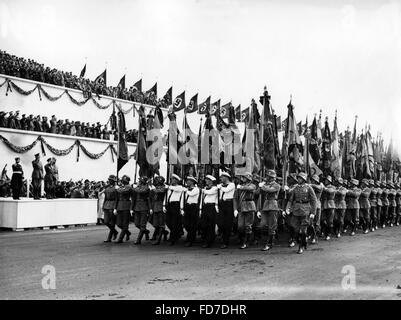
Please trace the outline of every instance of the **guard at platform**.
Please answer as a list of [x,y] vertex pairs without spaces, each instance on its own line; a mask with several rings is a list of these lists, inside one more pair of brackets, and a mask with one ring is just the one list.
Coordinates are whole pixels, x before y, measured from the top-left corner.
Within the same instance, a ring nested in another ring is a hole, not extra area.
[[14,200],[20,200],[21,188],[22,190],[24,175],[22,167],[20,163],[20,159],[18,156],[16,159],[15,157],[15,162],[12,166],[12,170],[13,170],[11,182],[12,195]]

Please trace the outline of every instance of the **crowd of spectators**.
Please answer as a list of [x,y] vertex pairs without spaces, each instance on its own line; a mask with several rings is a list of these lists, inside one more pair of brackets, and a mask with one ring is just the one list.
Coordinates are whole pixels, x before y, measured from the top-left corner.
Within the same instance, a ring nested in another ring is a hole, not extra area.
[[27,59],[10,54],[5,51],[0,50],[0,74],[12,76],[60,86],[80,90],[87,96],[91,96],[92,94],[108,96],[135,102],[148,104],[154,106],[158,104],[162,107],[167,108],[172,102],[170,97],[166,95],[160,100],[153,91],[143,92],[134,86],[127,88],[108,86],[101,82],[97,82],[75,75],[70,72],[61,71],[41,64],[32,59]]
[[[70,121],[69,119],[59,120],[53,115],[48,121],[48,117],[38,115],[36,116],[32,115],[27,116],[23,113],[21,117],[18,111],[14,112],[12,111],[7,113],[3,111],[0,111],[0,127],[30,131],[43,132],[73,136],[118,141],[117,130],[109,130],[107,125],[101,125],[99,121],[95,124],[92,124],[79,121]],[[126,131],[126,138],[127,142],[137,142],[137,129]]]

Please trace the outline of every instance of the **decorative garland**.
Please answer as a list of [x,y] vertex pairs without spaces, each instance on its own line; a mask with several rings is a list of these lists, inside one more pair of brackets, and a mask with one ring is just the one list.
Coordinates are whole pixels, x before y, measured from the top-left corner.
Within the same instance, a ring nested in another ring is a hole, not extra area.
[[[103,110],[108,109],[111,105],[115,103],[115,100],[111,100],[107,105],[101,105],[95,98],[91,97],[86,98],[81,101],[76,100],[70,93],[66,88],[60,95],[56,96],[52,96],[39,84],[35,85],[33,89],[29,90],[25,90],[20,87],[11,80],[12,79],[5,78],[5,81],[0,85],[0,89],[3,85],[7,84],[6,96],[9,92],[13,92],[12,88],[13,89],[20,94],[27,96],[31,94],[36,90],[38,90],[40,100],[42,100],[41,95],[42,94],[50,101],[58,101],[65,93],[69,97],[70,101],[76,105],[80,106],[85,105],[88,101],[92,101],[98,109],[102,109]],[[128,110],[124,110],[120,107],[119,107],[124,114],[130,113],[134,108],[137,110],[134,103]]]
[[39,142],[42,144],[42,152],[45,156],[45,151],[43,145],[45,145],[50,151],[52,153],[57,156],[65,156],[71,153],[75,146],[77,146],[77,163],[79,160],[80,152],[78,151],[82,150],[82,152],[92,160],[96,160],[102,157],[110,148],[111,151],[113,163],[114,161],[114,155],[118,156],[113,144],[109,144],[102,152],[98,153],[94,153],[90,152],[87,148],[82,145],[80,140],[77,139],[71,146],[65,149],[58,149],[50,145],[42,136],[38,136],[32,143],[28,145],[23,147],[17,146],[12,143],[7,139],[0,134],[0,140],[4,142],[8,148],[17,153],[22,154],[27,152],[31,150]]

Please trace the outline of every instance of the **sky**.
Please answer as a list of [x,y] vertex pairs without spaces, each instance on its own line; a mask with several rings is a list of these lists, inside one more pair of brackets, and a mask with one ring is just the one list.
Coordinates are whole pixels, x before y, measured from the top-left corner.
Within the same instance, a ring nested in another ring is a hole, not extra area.
[[[252,97],[257,100],[267,85],[275,113],[285,118],[291,95],[297,121],[310,119],[321,110],[323,117],[328,116],[331,127],[336,109],[340,131],[353,126],[355,115],[358,115],[358,132],[369,123],[374,137],[379,130],[388,141],[392,137],[396,146],[401,150],[401,85],[401,2],[368,0],[364,1],[328,1],[306,0],[295,1],[189,0],[120,0],[108,1],[0,0],[0,48],[14,54],[31,58],[47,65],[78,74],[87,61],[87,77],[94,79],[107,66],[108,84],[116,85],[125,72],[128,86],[143,78],[144,89],[150,88],[157,80],[159,95],[163,95],[172,84],[174,97],[185,90],[187,103],[194,94],[199,93],[198,103],[212,95],[212,101],[220,99],[223,104],[231,101],[235,106],[249,107]],[[196,117],[189,121],[196,123]]]

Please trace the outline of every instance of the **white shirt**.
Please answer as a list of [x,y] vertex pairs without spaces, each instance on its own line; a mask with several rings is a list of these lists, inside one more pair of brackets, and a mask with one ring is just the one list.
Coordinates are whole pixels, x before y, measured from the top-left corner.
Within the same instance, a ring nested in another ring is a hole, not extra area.
[[197,204],[199,199],[200,191],[200,189],[199,188],[195,186],[192,190],[186,189],[185,190],[185,195],[186,203],[189,204]]
[[223,200],[230,200],[234,198],[235,186],[235,184],[231,182],[229,182],[227,186],[224,187],[222,184],[218,185],[218,187],[220,190],[220,199]]
[[182,201],[182,194],[184,191],[186,189],[179,185],[173,186],[174,185],[169,185],[171,186],[168,186],[167,198],[167,202],[180,202],[181,199]]
[[204,199],[204,204],[209,204],[211,203],[218,204],[218,189],[216,186],[212,186],[210,189],[206,189],[206,188],[203,189]]

